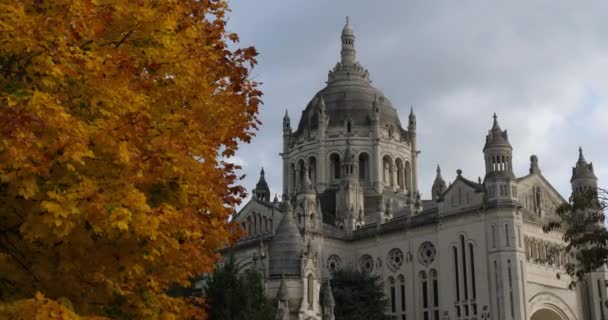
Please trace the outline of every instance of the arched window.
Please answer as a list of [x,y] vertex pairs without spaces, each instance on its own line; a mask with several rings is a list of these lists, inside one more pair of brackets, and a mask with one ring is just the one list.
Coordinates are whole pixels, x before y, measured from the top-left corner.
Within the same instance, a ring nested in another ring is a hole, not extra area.
[[311,156],[308,160],[308,164],[309,168],[308,167],[309,173],[309,177],[313,184],[314,185],[316,184],[317,180],[317,162],[315,157]]
[[311,309],[313,308],[314,298],[314,279],[313,274],[309,274],[307,280],[307,297],[309,308]]
[[300,159],[298,162],[297,171],[298,169],[298,175],[297,188],[299,188],[304,178],[304,173],[305,165],[304,160]]
[[393,315],[396,311],[396,298],[395,281],[393,277],[389,277],[390,293],[390,301],[391,313],[393,313]]
[[359,155],[359,167],[358,165],[359,173],[359,179],[362,181],[368,181],[369,179],[368,174],[369,176],[369,155],[366,153],[362,153],[360,154]]
[[432,283],[432,306],[433,320],[440,320],[439,313],[439,296],[438,279],[438,275],[436,270],[432,269],[430,272],[430,276]]
[[296,174],[296,170],[295,165],[293,162],[290,166],[290,189],[289,191],[291,192],[295,192],[296,188],[296,181],[297,183]]
[[392,187],[393,185],[393,170],[392,159],[387,154],[383,159],[383,179],[384,185],[388,187]]
[[405,172],[405,187],[408,193],[409,192],[413,192],[412,187],[412,176],[411,171],[412,173],[411,166],[411,165],[409,161],[406,161],[404,170]]
[[330,155],[330,168],[331,176],[334,181],[340,178],[340,157],[338,154],[334,153]]
[[388,129],[388,131],[389,139],[393,139],[394,135],[394,126],[390,125]]
[[426,320],[430,320],[429,299],[428,282],[427,275],[425,271],[420,271],[419,275],[421,287],[421,299],[423,319]]
[[475,300],[476,298],[476,279],[475,266],[474,251],[474,247],[472,243],[468,243],[469,251],[470,264],[471,274],[471,279],[472,299]]
[[397,184],[399,188],[403,190],[405,188],[404,181],[404,167],[403,162],[401,159],[397,159],[395,163],[396,163],[397,175]]
[[405,282],[405,278],[402,274],[398,276],[399,281],[400,291],[401,316],[402,320],[406,315],[406,301]]

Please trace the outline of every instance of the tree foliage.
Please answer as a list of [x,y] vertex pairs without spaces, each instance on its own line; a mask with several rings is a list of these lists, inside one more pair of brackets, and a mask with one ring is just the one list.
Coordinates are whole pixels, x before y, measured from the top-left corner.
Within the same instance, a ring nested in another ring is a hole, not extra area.
[[[608,232],[605,225],[605,211],[608,206],[608,191],[603,189],[590,188],[573,192],[568,202],[563,204],[557,208],[556,213],[559,219],[548,223],[543,227],[544,232],[548,232],[559,229],[563,230],[563,239],[566,243],[565,252],[575,257],[574,261],[566,264],[566,272],[572,279],[570,287],[574,286],[578,280],[608,263]],[[552,256],[559,253],[550,251],[547,256]]]
[[208,281],[205,291],[205,298],[208,308],[209,320],[275,320],[275,309],[271,302],[266,298],[260,274],[252,270],[247,270],[239,276],[239,268],[231,256],[224,265],[218,266]]
[[375,276],[363,271],[346,268],[334,272],[330,282],[335,302],[335,307],[334,312],[336,320],[386,320],[390,318],[384,314],[386,310],[387,300],[384,293],[383,286],[380,276]]
[[14,309],[20,299],[41,303],[44,299],[32,299],[37,291],[52,299],[68,301],[77,314],[150,319],[171,317],[188,318],[198,312],[185,299],[169,297],[164,291],[173,283],[186,285],[192,276],[211,271],[218,257],[217,249],[232,242],[239,231],[227,222],[232,208],[245,194],[233,165],[222,160],[235,154],[238,141],[249,141],[258,124],[257,116],[261,93],[249,77],[257,53],[253,48],[231,49],[239,37],[225,29],[228,9],[226,0],[57,0],[51,1],[25,0],[0,2],[0,229],[0,299]]

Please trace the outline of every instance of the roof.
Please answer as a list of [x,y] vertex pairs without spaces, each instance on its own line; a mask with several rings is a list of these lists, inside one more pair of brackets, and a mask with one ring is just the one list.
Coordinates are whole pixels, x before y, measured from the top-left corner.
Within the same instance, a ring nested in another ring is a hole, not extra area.
[[299,275],[301,272],[301,254],[304,247],[304,242],[293,218],[292,210],[287,210],[283,217],[279,226],[270,244],[269,255],[269,275]]

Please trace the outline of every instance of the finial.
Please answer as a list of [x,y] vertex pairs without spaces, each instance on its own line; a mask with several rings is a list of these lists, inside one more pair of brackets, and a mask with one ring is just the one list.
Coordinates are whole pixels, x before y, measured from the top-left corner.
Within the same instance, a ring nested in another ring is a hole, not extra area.
[[262,178],[263,177],[265,176],[265,174],[264,169],[262,166],[260,174]]
[[480,176],[478,176],[478,183],[481,184],[482,182],[482,180]]
[[288,108],[287,110],[286,108],[284,118],[289,118],[288,112]]
[[346,16],[346,24],[349,24],[349,16]]
[[461,176],[462,174],[462,170],[460,169],[459,168],[456,172],[458,176]]
[[436,173],[437,171],[437,176],[440,176],[441,174],[441,169],[439,163],[437,166]]

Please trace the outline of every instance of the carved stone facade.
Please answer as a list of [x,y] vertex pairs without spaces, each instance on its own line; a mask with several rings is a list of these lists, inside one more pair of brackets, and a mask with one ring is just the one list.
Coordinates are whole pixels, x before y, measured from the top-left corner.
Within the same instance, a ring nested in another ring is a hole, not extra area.
[[[235,217],[248,235],[227,251],[235,254],[242,267],[253,267],[264,275],[268,296],[276,300],[283,313],[281,319],[333,319],[334,302],[328,281],[333,270],[347,267],[358,268],[382,277],[389,303],[385,312],[397,319],[418,319],[425,320],[530,319],[593,320],[608,317],[605,271],[598,272],[588,277],[573,290],[568,289],[569,279],[564,273],[564,265],[572,259],[560,251],[564,246],[560,232],[543,233],[542,224],[556,217],[553,212],[565,200],[543,176],[538,157],[532,155],[528,174],[519,177],[511,162],[516,150],[510,144],[507,132],[501,128],[496,114],[483,146],[484,171],[476,181],[468,180],[460,169],[449,186],[444,181],[438,168],[430,199],[422,201],[417,182],[417,126],[415,114],[411,111],[404,129],[395,108],[382,92],[371,85],[369,72],[356,60],[355,37],[351,25],[347,23],[342,33],[341,59],[329,73],[326,87],[317,93],[303,111],[296,130],[292,130],[290,117],[286,114],[283,123],[283,198],[271,200],[263,174],[253,197]],[[574,190],[597,187],[592,165],[586,162],[581,152],[571,180]]]

